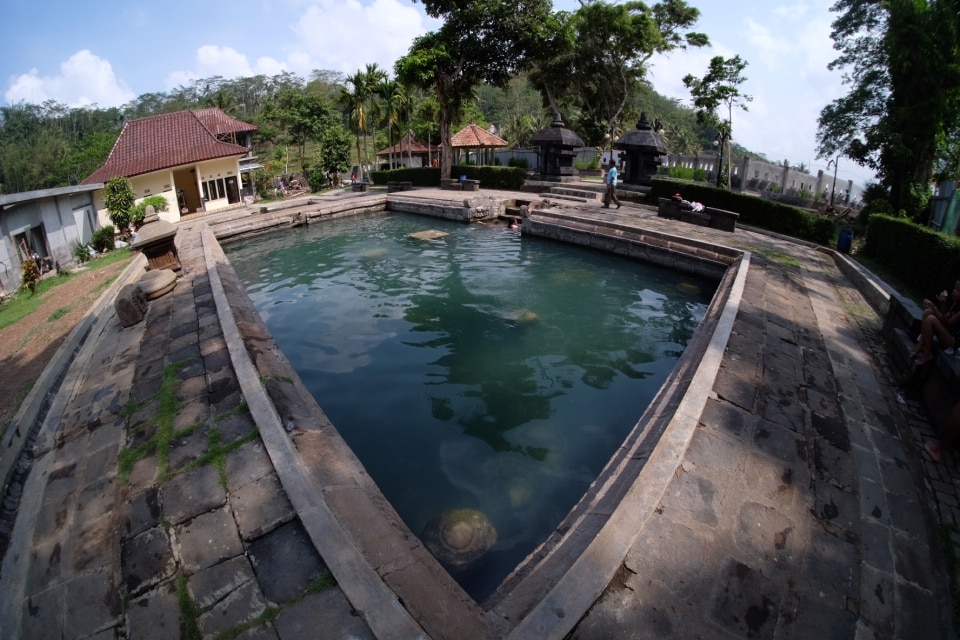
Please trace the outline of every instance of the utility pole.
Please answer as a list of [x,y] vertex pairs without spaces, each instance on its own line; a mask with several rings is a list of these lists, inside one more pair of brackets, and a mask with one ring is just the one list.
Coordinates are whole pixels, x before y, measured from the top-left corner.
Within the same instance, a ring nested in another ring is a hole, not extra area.
[[832,164],[834,171],[834,175],[831,190],[830,202],[830,206],[833,206],[834,202],[835,189],[837,174],[839,156],[829,161],[827,167],[828,171]]

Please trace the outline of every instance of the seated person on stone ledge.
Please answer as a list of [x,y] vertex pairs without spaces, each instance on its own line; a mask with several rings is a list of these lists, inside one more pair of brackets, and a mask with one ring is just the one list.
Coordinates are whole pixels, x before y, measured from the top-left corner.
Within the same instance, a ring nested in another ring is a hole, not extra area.
[[933,360],[933,348],[935,344],[951,353],[960,343],[960,278],[954,284],[950,305],[946,311],[941,311],[937,304],[928,299],[923,300],[924,310],[919,341],[910,356],[917,356],[915,364],[922,367]]

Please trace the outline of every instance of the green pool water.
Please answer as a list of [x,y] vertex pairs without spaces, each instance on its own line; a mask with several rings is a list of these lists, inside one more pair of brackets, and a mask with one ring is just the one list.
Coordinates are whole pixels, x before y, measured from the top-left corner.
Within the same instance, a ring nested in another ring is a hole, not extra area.
[[[497,542],[478,562],[452,575],[479,602],[494,592],[502,580],[557,527],[640,417],[672,369],[705,312],[718,283],[608,254],[522,235],[501,225],[464,224],[405,214],[375,214],[330,221],[228,245],[225,251],[267,326],[309,390],[412,531],[420,536],[428,522],[448,510],[470,508],[482,512],[497,530]],[[433,240],[414,240],[407,235],[433,228],[449,235]]]

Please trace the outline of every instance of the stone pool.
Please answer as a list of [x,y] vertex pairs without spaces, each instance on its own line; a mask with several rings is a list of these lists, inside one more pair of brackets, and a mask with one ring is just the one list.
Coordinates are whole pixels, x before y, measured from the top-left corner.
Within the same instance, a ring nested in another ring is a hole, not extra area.
[[[710,278],[689,275],[602,252],[574,248],[507,230],[505,225],[469,225],[404,214],[366,214],[227,245],[228,257],[263,319],[295,370],[412,532],[422,536],[443,513],[469,508],[485,515],[497,533],[488,551],[464,567],[441,558],[459,583],[477,602],[491,596],[503,579],[557,528],[632,429],[675,365],[707,309],[717,283]],[[430,240],[411,239],[408,234],[435,229],[448,235]]]

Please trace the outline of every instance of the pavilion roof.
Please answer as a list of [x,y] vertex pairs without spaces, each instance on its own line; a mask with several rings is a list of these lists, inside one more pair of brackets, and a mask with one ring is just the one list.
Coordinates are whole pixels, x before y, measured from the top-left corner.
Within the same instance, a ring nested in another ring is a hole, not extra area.
[[407,134],[396,144],[380,151],[375,154],[378,156],[387,156],[391,154],[403,154],[410,153],[416,155],[422,155],[430,153],[439,153],[439,146],[428,146],[424,144],[414,135],[412,131],[408,130]]
[[471,123],[452,136],[451,144],[453,148],[483,148],[506,147],[509,145],[506,141],[483,128]]

